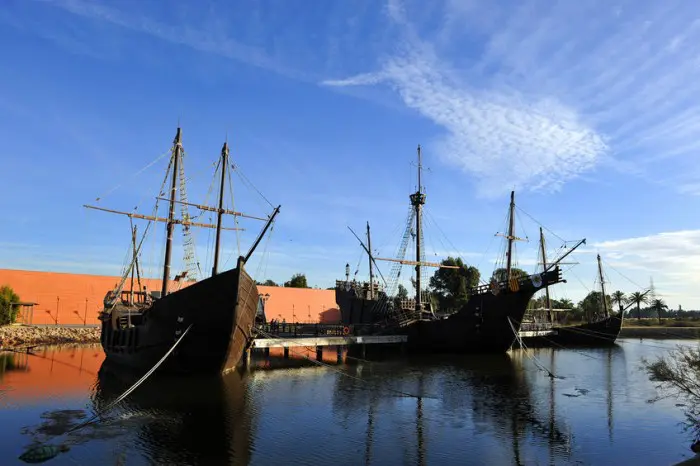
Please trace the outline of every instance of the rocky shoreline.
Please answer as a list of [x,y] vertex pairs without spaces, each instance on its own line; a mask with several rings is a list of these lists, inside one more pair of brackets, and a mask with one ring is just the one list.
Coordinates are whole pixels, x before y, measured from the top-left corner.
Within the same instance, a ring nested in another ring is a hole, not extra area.
[[82,327],[78,328],[58,327],[37,327],[10,325],[0,327],[0,350],[32,346],[61,344],[68,343],[99,343],[100,339],[100,327]]

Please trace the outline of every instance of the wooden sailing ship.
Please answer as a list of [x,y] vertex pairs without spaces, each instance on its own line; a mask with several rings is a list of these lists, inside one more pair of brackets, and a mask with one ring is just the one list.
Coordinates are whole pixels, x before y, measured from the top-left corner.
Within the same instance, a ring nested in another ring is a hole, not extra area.
[[[624,317],[624,312],[632,305],[630,304],[625,308],[620,307],[619,313],[615,314],[610,308],[606,294],[605,281],[600,253],[597,258],[598,277],[601,295],[599,311],[587,317],[587,321],[576,325],[556,325],[555,311],[568,311],[566,310],[552,309],[550,296],[548,288],[545,288],[546,317],[548,321],[544,330],[551,330],[550,334],[523,337],[523,342],[526,346],[531,347],[605,346],[614,344],[619,335]],[[543,235],[541,231],[541,249],[543,261],[546,267],[546,260]],[[642,296],[646,295],[649,291],[648,289]]]
[[[134,289],[134,270],[138,271],[138,255],[143,239],[137,244],[135,232],[132,236],[133,259],[115,290],[109,291],[104,300],[104,308],[100,315],[101,325],[101,343],[106,355],[107,362],[140,370],[148,370],[158,362],[188,328],[188,334],[161,366],[160,371],[179,373],[224,373],[236,367],[244,351],[252,341],[252,331],[259,301],[256,283],[245,270],[245,265],[264,236],[279,211],[279,206],[266,218],[253,217],[223,208],[224,189],[229,159],[228,144],[223,145],[220,162],[221,178],[217,208],[189,203],[182,199],[182,191],[178,201],[178,177],[184,183],[181,161],[183,153],[181,129],[178,127],[171,153],[172,180],[169,197],[165,198],[169,205],[168,218],[163,218],[90,206],[86,207],[166,224],[166,239],[161,292]],[[186,228],[193,226],[216,229],[212,275],[178,290],[170,290],[173,231],[176,224]],[[219,265],[222,218],[224,214],[255,218],[265,221],[265,225],[247,254],[238,258],[235,268],[220,272]],[[175,203],[186,204],[205,211],[217,212],[216,225],[192,222],[187,216],[181,220],[175,217]],[[124,290],[126,278],[131,273],[131,290]]]
[[[418,146],[418,187],[416,192],[410,195],[411,209],[398,259],[374,258],[372,254],[368,225],[367,246],[359,240],[369,257],[370,273],[370,283],[350,282],[349,265],[346,265],[346,281],[336,281],[336,301],[340,309],[343,323],[375,331],[395,332],[408,335],[408,348],[417,351],[439,351],[465,353],[505,352],[511,347],[530,299],[538,290],[562,281],[561,272],[556,262],[546,267],[542,273],[523,277],[514,275],[512,268],[513,244],[517,239],[514,232],[514,192],[511,193],[507,239],[507,263],[504,276],[470,290],[467,303],[455,312],[447,315],[436,315],[430,302],[425,303],[421,275],[424,267],[459,268],[455,266],[426,262],[422,250],[422,210],[427,198],[421,182],[421,150]],[[400,271],[400,265],[415,265],[415,299],[405,299],[398,302],[390,297]],[[390,289],[386,290],[374,282],[373,267],[377,260],[391,261],[395,263],[392,273]],[[412,235],[415,240],[416,259],[412,260],[403,260],[409,239]],[[563,258],[586,240],[582,240],[558,260]]]

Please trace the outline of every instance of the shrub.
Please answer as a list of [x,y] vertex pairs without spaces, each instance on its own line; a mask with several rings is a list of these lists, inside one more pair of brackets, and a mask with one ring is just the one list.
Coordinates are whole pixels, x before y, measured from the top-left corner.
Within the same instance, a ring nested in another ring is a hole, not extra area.
[[6,325],[14,323],[19,310],[19,306],[11,304],[14,303],[19,302],[20,298],[9,286],[2,286],[0,289],[0,325]]

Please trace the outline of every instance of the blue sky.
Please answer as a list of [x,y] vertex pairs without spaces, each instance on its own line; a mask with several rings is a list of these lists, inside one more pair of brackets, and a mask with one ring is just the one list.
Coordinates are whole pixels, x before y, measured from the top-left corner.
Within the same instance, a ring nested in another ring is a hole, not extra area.
[[[204,201],[221,145],[228,138],[234,163],[272,203],[283,207],[269,241],[249,267],[261,279],[287,280],[294,272],[305,272],[312,284],[326,288],[343,276],[346,261],[355,269],[362,254],[347,225],[359,232],[369,220],[378,255],[392,256],[400,241],[408,207],[408,195],[415,187],[415,148],[423,146],[428,216],[426,242],[429,260],[457,253],[489,275],[500,247],[493,234],[502,230],[510,190],[515,188],[518,206],[566,241],[587,237],[587,246],[575,254],[567,285],[558,285],[554,295],[579,300],[594,286],[596,251],[604,257],[610,288],[631,292],[648,285],[652,276],[658,293],[671,307],[700,308],[700,232],[697,215],[700,198],[700,106],[700,7],[687,2],[623,1],[378,1],[331,2],[315,0],[216,2],[180,2],[168,8],[158,1],[13,0],[0,9],[0,49],[4,61],[0,81],[0,136],[3,140],[0,203],[5,219],[0,243],[1,267],[118,274],[129,244],[128,219],[84,209],[85,202],[123,210],[150,211],[168,161],[164,157],[137,176],[133,175],[168,151],[179,120],[183,130],[190,202]],[[517,228],[531,240],[518,245],[517,259],[523,268],[534,272],[537,224],[521,212]],[[271,208],[234,175],[235,209],[254,214],[268,214]],[[155,276],[162,249],[163,226],[158,225],[142,259]],[[203,269],[210,268],[209,230],[196,232],[197,254]],[[247,249],[261,224],[241,220],[240,248]],[[238,253],[235,233],[224,235],[226,259]],[[548,236],[552,254],[561,240]]]

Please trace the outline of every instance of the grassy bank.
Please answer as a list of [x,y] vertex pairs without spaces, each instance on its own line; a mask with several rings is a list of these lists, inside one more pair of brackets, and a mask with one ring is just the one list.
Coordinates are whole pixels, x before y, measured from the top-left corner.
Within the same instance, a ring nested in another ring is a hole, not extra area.
[[700,328],[700,320],[692,319],[686,319],[666,318],[661,320],[661,322],[656,318],[645,318],[641,319],[631,318],[626,318],[623,322],[623,327],[655,327],[678,328],[696,327]]
[[100,341],[100,327],[76,328],[48,327],[32,327],[11,325],[0,327],[0,350],[37,345],[47,345],[69,343],[95,343]]
[[626,325],[621,329],[619,337],[623,338],[627,337],[634,338],[674,339],[700,339],[700,327],[695,326],[689,327],[655,326],[636,326]]

